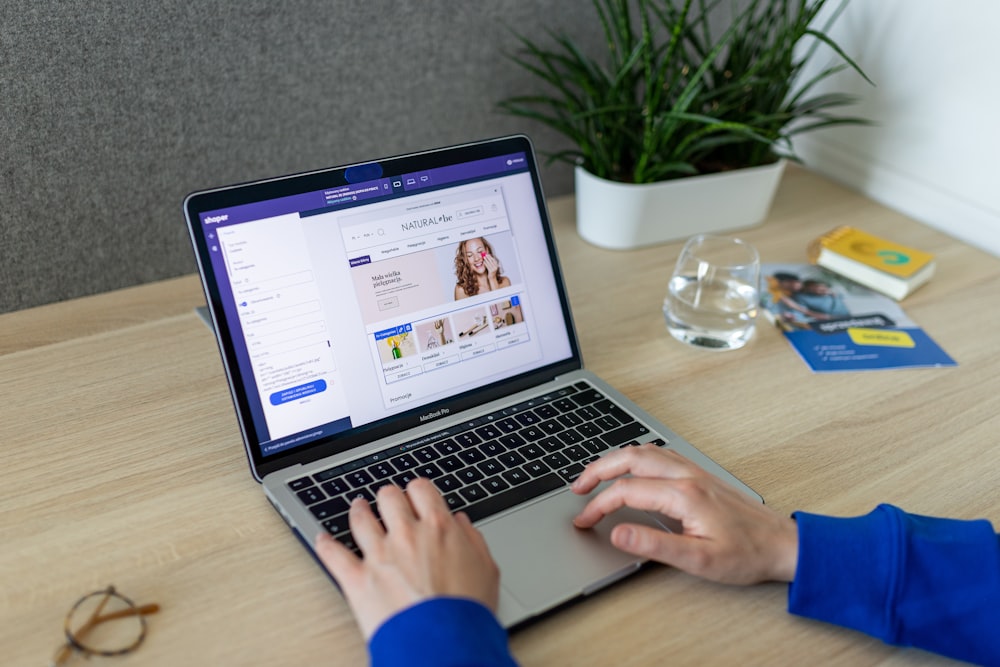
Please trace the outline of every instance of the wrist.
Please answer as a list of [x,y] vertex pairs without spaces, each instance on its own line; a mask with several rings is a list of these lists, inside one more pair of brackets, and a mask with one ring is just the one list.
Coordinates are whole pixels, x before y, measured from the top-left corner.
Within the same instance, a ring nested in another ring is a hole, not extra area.
[[776,581],[791,582],[795,579],[797,569],[799,548],[798,531],[798,525],[792,517],[780,517],[781,525],[775,542],[774,567],[771,578]]

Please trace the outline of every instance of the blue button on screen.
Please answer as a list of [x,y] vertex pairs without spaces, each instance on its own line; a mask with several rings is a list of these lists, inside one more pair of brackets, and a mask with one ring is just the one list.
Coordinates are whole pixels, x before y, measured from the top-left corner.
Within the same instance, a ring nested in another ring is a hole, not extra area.
[[293,401],[315,394],[323,392],[327,389],[327,383],[323,380],[319,380],[273,393],[272,393],[269,398],[271,404],[276,406],[285,403]]

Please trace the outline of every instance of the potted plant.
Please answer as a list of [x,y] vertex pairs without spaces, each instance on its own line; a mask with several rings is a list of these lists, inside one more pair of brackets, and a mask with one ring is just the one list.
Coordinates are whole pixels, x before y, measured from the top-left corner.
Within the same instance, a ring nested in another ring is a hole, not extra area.
[[[590,58],[567,36],[548,32],[555,45],[547,49],[519,35],[521,50],[509,57],[546,84],[547,92],[512,97],[498,103],[504,112],[542,122],[568,138],[573,146],[548,157],[576,164],[577,225],[582,237],[602,247],[629,248],[706,232],[750,226],[764,220],[787,158],[797,160],[790,140],[795,134],[837,124],[865,124],[865,119],[834,114],[835,109],[855,102],[845,94],[810,95],[818,82],[848,67],[866,76],[826,33],[845,5],[844,0],[820,30],[811,25],[827,0],[748,0],[740,10],[720,0],[686,0],[681,4],[668,0],[592,0],[607,46],[601,59]],[[840,60],[802,83],[798,78],[819,45],[827,45]],[[725,29],[715,35],[710,22],[714,12],[727,8],[733,13]],[[813,39],[807,50],[801,47],[806,37]]]

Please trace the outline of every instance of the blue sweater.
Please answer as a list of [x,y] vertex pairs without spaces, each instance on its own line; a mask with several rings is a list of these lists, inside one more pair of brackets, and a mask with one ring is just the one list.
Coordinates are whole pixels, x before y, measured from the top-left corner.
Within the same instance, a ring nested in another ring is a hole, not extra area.
[[[791,613],[856,629],[896,645],[917,647],[962,660],[1000,667],[1000,538],[987,521],[962,521],[910,515],[890,505],[881,505],[868,515],[854,518],[835,518],[796,512],[799,534],[799,557],[796,578],[789,588],[788,608]],[[378,629],[369,645],[372,667],[495,667],[510,667],[516,665],[508,650],[506,634],[493,615],[479,603],[467,599],[439,598],[426,601],[397,614]]]

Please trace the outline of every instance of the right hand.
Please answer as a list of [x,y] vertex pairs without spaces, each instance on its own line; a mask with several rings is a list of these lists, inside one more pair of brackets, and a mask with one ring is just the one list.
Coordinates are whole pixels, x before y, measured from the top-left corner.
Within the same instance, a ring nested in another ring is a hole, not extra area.
[[793,519],[778,514],[746,496],[675,452],[649,444],[639,447],[625,447],[589,464],[573,484],[571,489],[578,494],[590,493],[601,481],[617,480],[590,500],[573,522],[579,528],[589,528],[619,508],[626,506],[642,510],[658,512],[681,522],[684,533],[676,534],[644,526],[625,523],[616,526],[611,533],[612,544],[621,550],[676,567],[691,574],[722,583],[749,584],[770,580],[793,581],[797,564],[798,542],[797,526]]

